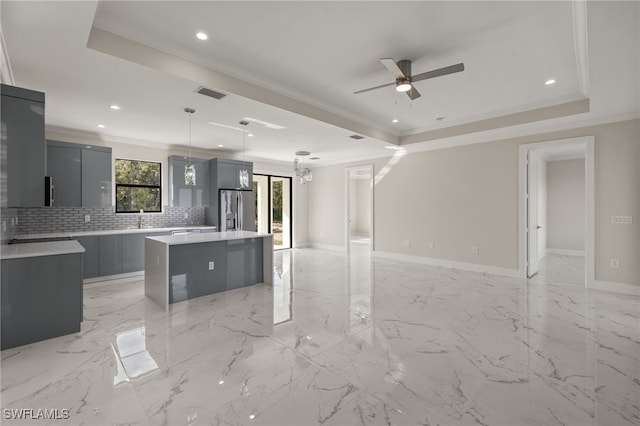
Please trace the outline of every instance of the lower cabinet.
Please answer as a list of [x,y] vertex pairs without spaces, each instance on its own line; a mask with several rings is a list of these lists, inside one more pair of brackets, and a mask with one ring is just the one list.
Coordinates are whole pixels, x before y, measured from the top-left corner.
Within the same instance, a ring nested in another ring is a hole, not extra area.
[[150,233],[116,234],[111,235],[89,236],[77,237],[78,242],[84,247],[86,251],[83,257],[83,277],[84,279],[135,272],[144,270],[144,241],[147,236],[169,235],[169,233],[163,232],[154,232]]
[[87,236],[85,237],[80,237],[76,238],[81,245],[85,248],[85,252],[83,255],[83,278],[92,278],[100,276],[100,264],[99,241],[99,236]]
[[2,350],[80,331],[83,313],[81,253],[14,259],[5,259],[1,261],[1,346]]

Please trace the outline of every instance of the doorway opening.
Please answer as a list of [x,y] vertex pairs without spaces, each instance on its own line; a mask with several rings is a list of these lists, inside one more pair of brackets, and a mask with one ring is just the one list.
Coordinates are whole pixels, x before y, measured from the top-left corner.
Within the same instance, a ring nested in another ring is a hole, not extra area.
[[[594,147],[593,136],[520,145],[520,272],[523,277],[531,278],[542,272],[545,280],[555,281],[578,282],[587,286],[594,279]],[[563,269],[557,267],[563,263],[580,265],[576,275],[571,278],[553,274]]]
[[347,251],[359,251],[369,252],[373,251],[374,231],[373,209],[374,183],[373,165],[367,165],[355,167],[347,168],[345,177],[346,197],[346,222],[345,227],[346,233],[345,238]]
[[274,249],[286,249],[292,247],[292,178],[283,176],[257,174],[253,174],[253,188],[256,195],[256,231],[273,234],[274,244]]

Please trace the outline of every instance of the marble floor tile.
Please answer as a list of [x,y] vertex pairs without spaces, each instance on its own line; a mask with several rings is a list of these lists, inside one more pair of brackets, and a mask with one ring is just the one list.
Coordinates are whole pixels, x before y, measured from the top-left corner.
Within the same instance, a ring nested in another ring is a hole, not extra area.
[[[540,273],[529,281],[372,257],[366,241],[358,241],[347,254],[310,249],[285,250],[275,253],[274,285],[262,284],[173,304],[166,312],[144,296],[142,278],[126,279],[86,285],[84,293],[84,322],[79,333],[3,351],[0,362],[2,424],[119,425],[507,425],[640,425],[640,298],[584,289],[584,260],[580,257],[548,255],[540,264]],[[20,409],[65,409],[69,419],[15,419]]]

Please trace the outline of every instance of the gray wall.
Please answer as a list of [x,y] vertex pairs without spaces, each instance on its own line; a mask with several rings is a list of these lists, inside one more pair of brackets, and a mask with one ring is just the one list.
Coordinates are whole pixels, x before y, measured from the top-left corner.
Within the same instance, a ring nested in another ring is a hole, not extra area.
[[548,199],[547,212],[548,223],[547,248],[567,250],[584,251],[585,207],[585,162],[583,158],[576,160],[552,161],[547,163],[547,195]]

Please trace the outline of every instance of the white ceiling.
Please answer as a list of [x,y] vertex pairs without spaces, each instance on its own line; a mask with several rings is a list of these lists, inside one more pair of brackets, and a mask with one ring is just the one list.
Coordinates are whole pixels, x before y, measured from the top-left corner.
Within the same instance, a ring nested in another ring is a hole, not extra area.
[[[242,147],[242,132],[207,124],[211,121],[235,127],[242,118],[250,117],[287,127],[277,131],[252,122],[247,129],[256,136],[246,139],[248,157],[290,162],[296,150],[309,150],[323,164],[389,155],[384,146],[390,143],[407,145],[409,149],[426,149],[436,143],[488,132],[544,125],[566,126],[638,116],[640,47],[638,29],[640,8],[637,2],[576,3],[566,2],[391,2],[237,2],[197,1],[16,2],[3,0],[0,7],[3,33],[16,85],[44,91],[47,97],[46,121],[48,126],[92,133],[106,140],[175,145],[188,144],[188,120],[183,107],[193,107],[193,144],[199,148],[237,153]],[[412,60],[414,74],[460,62],[466,64],[464,72],[415,83],[422,96],[413,102],[390,87],[357,95],[353,91],[394,81],[378,59],[383,57]],[[561,107],[588,98],[590,110],[567,116]],[[201,84],[229,95],[218,101],[193,93]],[[548,107],[545,123],[527,123],[541,118],[527,112]],[[197,31],[207,32],[210,40],[203,42],[194,38]],[[354,132],[367,136],[359,142],[347,138]],[[123,107],[119,112],[107,108],[112,102]],[[558,80],[554,86],[543,85],[549,77]],[[472,124],[489,119],[481,128]]]

